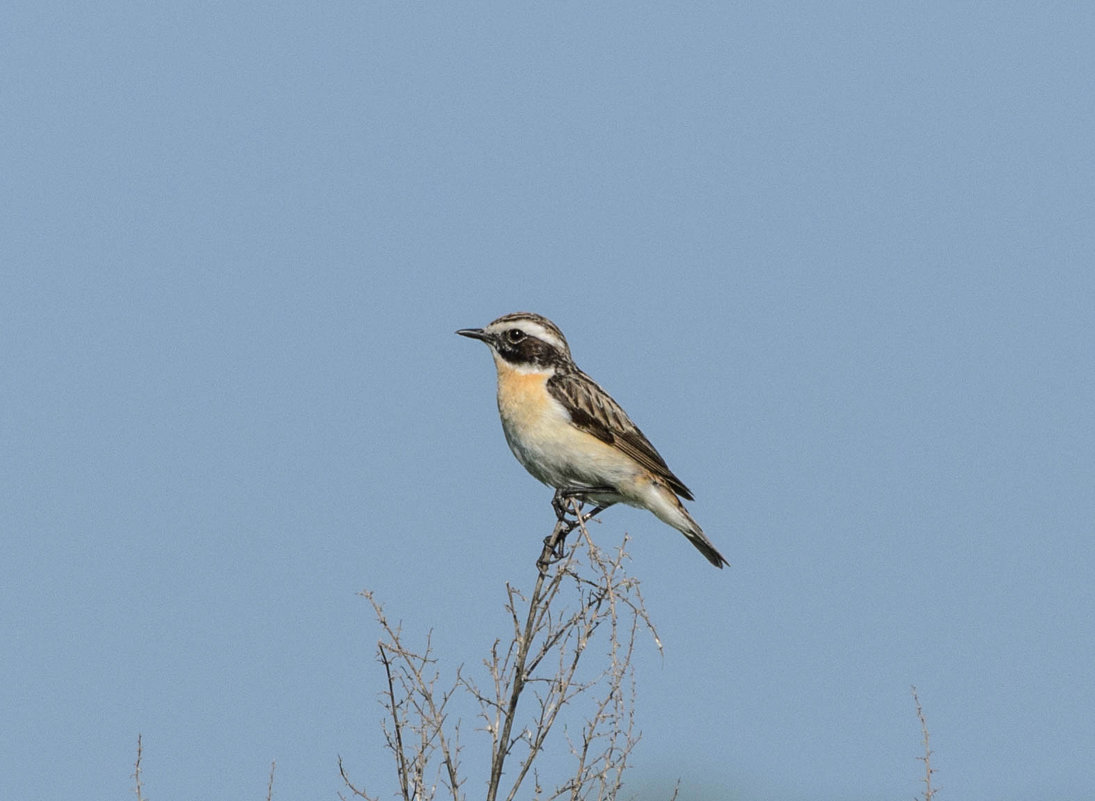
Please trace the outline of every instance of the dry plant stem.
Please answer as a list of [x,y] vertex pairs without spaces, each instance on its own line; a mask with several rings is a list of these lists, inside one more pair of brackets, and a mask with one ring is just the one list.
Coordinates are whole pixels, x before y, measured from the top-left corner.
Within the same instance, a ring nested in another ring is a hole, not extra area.
[[266,799],[266,801],[272,801],[272,797],[276,765],[276,761],[272,761],[268,781],[268,789]]
[[[583,727],[580,745],[570,744],[578,763],[576,775],[559,787],[551,797],[586,798],[596,783],[604,789],[597,798],[614,798],[628,756],[638,739],[633,730],[630,710],[621,695],[625,677],[632,676],[629,665],[635,636],[641,622],[658,639],[643,608],[637,583],[622,574],[623,547],[611,561],[598,551],[584,526],[602,507],[583,514],[578,499],[566,498],[556,506],[558,521],[538,561],[538,574],[522,624],[517,613],[517,602],[525,599],[509,585],[507,607],[513,620],[515,648],[501,658],[495,647],[489,664],[495,685],[495,700],[489,700],[470,687],[483,706],[492,740],[492,761],[486,801],[495,801],[500,797],[512,801],[530,770],[561,710],[569,706],[577,696],[597,686],[606,689]],[[606,621],[612,626],[610,664],[597,678],[584,682],[575,681],[578,663],[595,630]],[[541,682],[546,688],[535,696],[541,708],[528,729],[518,736],[512,735],[519,701],[530,682]],[[565,536],[576,528],[581,531],[596,577],[581,578],[575,568],[575,549],[566,554],[561,548]],[[524,738],[529,752],[522,758],[508,794],[500,795],[503,768],[514,746]],[[582,599],[576,610],[552,611],[553,602],[567,578],[576,581]],[[618,599],[623,601],[632,613],[631,631],[622,650],[616,632]],[[534,676],[543,660],[555,652],[560,663],[549,676]],[[608,743],[591,755],[594,742]],[[552,574],[547,573],[549,564],[558,565]],[[573,521],[564,515],[573,512]]]
[[[462,782],[458,775],[457,762],[459,747],[457,743],[449,740],[445,733],[446,714],[445,709],[455,687],[460,685],[459,670],[453,688],[442,694],[440,704],[437,703],[433,689],[433,682],[423,682],[420,677],[416,677],[417,689],[422,701],[415,706],[419,714],[430,722],[428,727],[422,727],[420,731],[420,754],[425,754],[433,747],[432,740],[436,737],[448,778],[448,784],[454,801],[460,801],[459,789]],[[458,737],[459,723],[454,730],[454,740]],[[426,653],[430,654],[431,646],[428,638]],[[423,666],[428,659],[423,658]],[[422,703],[426,704],[423,710]]]
[[[660,651],[661,644],[646,613],[637,581],[626,575],[626,539],[615,552],[599,551],[584,526],[602,507],[583,513],[580,499],[559,492],[554,504],[557,520],[538,560],[535,583],[529,596],[507,583],[505,608],[512,624],[511,635],[495,640],[485,661],[490,689],[481,690],[472,678],[458,669],[454,685],[445,693],[437,688],[438,675],[428,636],[425,649],[416,653],[405,647],[400,627],[388,622],[381,606],[368,591],[361,593],[372,605],[384,636],[378,644],[378,659],[384,667],[387,682],[380,696],[387,715],[383,726],[388,748],[394,753],[402,801],[432,801],[447,783],[453,801],[463,801],[459,771],[459,723],[448,724],[447,704],[457,687],[476,699],[491,742],[486,801],[514,801],[523,783],[532,775],[535,785],[533,797],[541,801],[615,799],[632,750],[639,739],[632,717],[636,690],[631,660],[639,628],[649,631]],[[533,766],[548,746],[548,736],[557,720],[567,722],[563,734],[576,765],[554,788],[544,788]],[[351,783],[339,758],[339,769],[346,787],[356,798],[378,801]],[[581,659],[591,642],[608,664]],[[583,537],[569,548],[564,548],[565,536],[577,529]],[[631,618],[620,623],[619,613]]]
[[[583,526],[582,532],[589,553],[590,567],[600,574],[589,580],[578,580],[589,592],[580,623],[571,624],[580,629],[579,641],[588,641],[597,627],[606,621],[610,626],[608,665],[594,678],[583,684],[576,684],[573,693],[559,693],[566,701],[589,689],[598,688],[602,690],[580,731],[580,740],[577,744],[568,737],[571,750],[577,761],[576,769],[571,779],[556,790],[551,799],[567,796],[573,801],[591,798],[614,800],[622,786],[622,776],[639,735],[634,729],[635,682],[631,662],[638,632],[642,627],[649,631],[660,649],[658,637],[645,611],[637,583],[622,572],[622,564],[626,556],[622,544],[613,558],[608,558],[596,548]],[[624,636],[619,633],[621,607],[627,607],[630,623]],[[574,675],[572,670],[558,672],[568,685]]]
[[[447,706],[455,688],[461,684],[459,673],[453,687],[441,692],[436,686],[439,674],[435,667],[430,636],[422,653],[412,651],[403,646],[401,627],[390,624],[381,606],[370,592],[364,591],[362,595],[372,604],[376,618],[386,636],[378,644],[378,659],[384,667],[387,684],[382,696],[391,723],[383,726],[388,746],[395,756],[401,798],[405,801],[428,801],[436,796],[437,783],[432,780],[431,760],[439,753],[444,767],[444,777],[453,801],[461,801],[458,757],[460,749],[458,742],[459,724],[453,727],[451,737],[446,732]],[[350,781],[339,758],[339,768],[346,787],[358,798],[373,799]]]
[[[514,665],[512,684],[507,707],[502,716],[501,732],[493,740],[491,770],[486,801],[496,801],[505,760],[512,746],[511,737],[513,723],[516,717],[517,706],[528,676],[526,665],[530,646],[537,626],[537,617],[541,612],[543,589],[548,567],[559,544],[578,523],[571,523],[560,513],[553,532],[544,542],[544,548],[537,563],[538,574],[528,606],[528,613],[522,630],[517,618],[513,589],[507,585],[510,609],[516,631],[518,647]],[[500,677],[496,672],[495,679],[496,689],[501,690]],[[576,511],[581,522],[580,505]],[[557,588],[557,580],[553,580],[552,586]]]
[[138,801],[145,801],[142,790],[141,775],[142,770],[141,766],[142,754],[142,736],[138,734],[137,753],[134,773],[131,775],[135,782],[135,793]]
[[388,686],[388,696],[390,700],[390,711],[392,716],[395,742],[393,749],[397,760],[397,770],[403,799],[408,799],[412,797],[409,791],[409,780],[405,753],[402,741],[402,727],[399,715],[399,706],[396,702],[396,695],[392,673],[391,662],[382,641],[378,646],[380,659],[384,667]]
[[[339,771],[344,783],[354,796],[360,798],[365,799],[365,801],[376,801],[378,800],[366,794],[365,792],[354,785],[346,772],[342,758],[338,755],[338,761]],[[339,798],[345,801],[345,797],[339,792]]]
[[916,708],[916,712],[921,726],[924,756],[917,758],[924,762],[925,770],[924,782],[925,786],[924,801],[931,801],[936,791],[933,787],[932,778],[934,771],[931,766],[932,751],[930,747],[930,737],[925,717],[915,685],[911,688]]

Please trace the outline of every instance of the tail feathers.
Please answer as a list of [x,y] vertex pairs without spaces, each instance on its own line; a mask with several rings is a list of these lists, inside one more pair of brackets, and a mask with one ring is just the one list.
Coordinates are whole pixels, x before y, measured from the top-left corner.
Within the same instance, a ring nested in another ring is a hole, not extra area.
[[665,522],[683,533],[697,550],[716,567],[721,568],[729,563],[714,546],[685,508],[675,493],[659,482],[654,484],[655,491],[647,496],[643,505]]
[[704,557],[716,567],[721,569],[725,565],[729,566],[729,563],[713,545],[698,527],[694,532],[683,532],[692,544],[702,553]]

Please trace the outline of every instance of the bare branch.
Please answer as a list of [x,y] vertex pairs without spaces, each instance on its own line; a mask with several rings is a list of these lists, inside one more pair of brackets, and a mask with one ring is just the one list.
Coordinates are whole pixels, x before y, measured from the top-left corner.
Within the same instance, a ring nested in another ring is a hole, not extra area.
[[[347,774],[343,762],[342,757],[338,755],[338,761],[339,771],[345,785],[351,792],[353,796],[370,801],[380,801],[376,797],[370,796],[353,784]],[[345,801],[345,797],[339,792],[339,797]]]
[[141,764],[143,752],[142,736],[139,732],[138,736],[137,751],[134,773],[132,774],[135,784],[134,790],[138,801],[147,801],[143,795],[142,782],[141,778],[142,774],[142,766]]
[[[429,801],[436,796],[438,780],[447,788],[453,801],[462,801],[460,790],[463,780],[459,775],[459,723],[454,724],[448,732],[446,709],[455,689],[463,685],[459,670],[452,686],[444,692],[438,689],[439,672],[432,654],[432,634],[428,634],[424,651],[420,653],[404,646],[401,626],[389,622],[382,607],[368,591],[360,593],[370,602],[384,636],[377,644],[377,658],[385,670],[386,686],[381,695],[381,703],[387,713],[387,721],[382,724],[387,746],[395,758],[401,798],[405,801]],[[347,788],[357,797],[368,798],[364,791],[350,782],[340,762],[340,770]],[[440,756],[441,768],[435,768],[435,756]]]
[[276,765],[276,761],[272,761],[271,764],[268,783],[268,789],[266,799],[266,801],[272,801],[272,797]]
[[935,771],[931,766],[931,758],[933,753],[930,746],[930,736],[925,717],[918,694],[916,686],[912,685],[911,690],[921,728],[924,751],[924,755],[916,758],[924,763],[925,773],[923,780],[925,786],[924,801],[931,801],[938,789],[933,787],[932,776]]
[[[546,539],[536,584],[529,600],[519,651],[508,675],[510,691],[505,708],[500,746],[493,754],[491,783],[488,787],[488,801],[492,799],[505,762],[517,744],[524,744],[519,766],[505,799],[512,801],[542,750],[555,723],[566,708],[572,711],[579,696],[598,689],[581,730],[580,744],[570,743],[577,762],[573,777],[557,787],[550,799],[566,795],[574,799],[590,797],[613,798],[622,783],[620,777],[638,737],[633,727],[633,675],[630,664],[638,627],[648,628],[661,646],[645,612],[637,582],[627,576],[623,568],[626,540],[610,557],[596,547],[584,525],[591,515],[582,513],[579,505],[571,501],[574,520],[559,520],[552,536]],[[607,627],[606,666],[585,680],[577,679],[581,660],[598,631]],[[535,685],[538,711],[519,737],[511,734],[517,715],[517,700],[527,685]],[[582,536],[574,546],[560,553],[560,539],[576,528]],[[619,611],[628,610],[630,617],[627,640],[620,643]],[[592,575],[588,577],[578,557],[583,549]],[[547,656],[554,654],[554,669],[545,669]],[[562,597],[566,587],[571,587],[573,602]],[[622,691],[630,679],[630,694]],[[536,787],[540,787],[540,776],[535,776]]]
[[[660,652],[662,645],[645,609],[638,582],[625,571],[627,537],[614,551],[603,552],[593,542],[585,525],[601,508],[584,513],[580,501],[564,497],[556,504],[557,524],[545,540],[530,594],[506,583],[504,608],[513,634],[507,641],[495,640],[482,664],[485,674],[481,681],[460,668],[452,685],[442,693],[430,635],[421,653],[406,648],[399,625],[392,625],[371,593],[362,593],[370,602],[384,635],[378,643],[378,660],[385,670],[386,686],[379,696],[387,714],[383,726],[387,746],[395,757],[402,801],[432,801],[443,784],[453,801],[463,801],[459,756],[459,721],[449,722],[449,703],[458,687],[475,701],[491,748],[485,801],[513,801],[531,773],[535,799],[614,799],[622,785],[622,776],[640,736],[634,725],[635,678],[631,662],[639,632],[648,631]],[[565,718],[567,732],[557,740],[568,744],[575,761],[572,773],[552,789],[545,789],[542,775],[534,767],[537,759],[554,741],[550,732]],[[348,790],[357,798],[373,800],[349,780],[340,758],[339,769]],[[565,537],[577,529],[581,535],[568,546]]]
[[405,752],[402,741],[402,733],[403,727],[400,715],[401,702],[397,698],[392,672],[391,663],[382,640],[378,645],[379,659],[384,667],[388,687],[389,709],[393,722],[393,729],[394,743],[388,742],[395,755],[397,762],[397,772],[403,799],[408,801],[412,798],[408,785],[408,775]]

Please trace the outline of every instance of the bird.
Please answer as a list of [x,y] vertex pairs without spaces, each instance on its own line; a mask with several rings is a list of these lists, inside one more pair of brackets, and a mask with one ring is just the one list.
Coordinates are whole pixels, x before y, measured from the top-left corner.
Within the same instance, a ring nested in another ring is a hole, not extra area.
[[515,457],[535,479],[556,490],[556,511],[562,514],[560,499],[572,498],[598,504],[598,511],[619,502],[648,511],[683,534],[716,568],[729,564],[685,508],[681,499],[694,500],[693,495],[619,404],[603,388],[577,366],[561,329],[545,317],[531,312],[517,312],[501,316],[483,328],[459,329],[456,334],[481,341],[489,347],[497,370],[497,403],[506,440]]

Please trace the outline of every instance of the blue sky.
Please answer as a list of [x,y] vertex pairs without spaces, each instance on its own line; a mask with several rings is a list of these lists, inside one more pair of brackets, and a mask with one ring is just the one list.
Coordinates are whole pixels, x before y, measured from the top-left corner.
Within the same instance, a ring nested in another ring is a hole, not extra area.
[[1082,4],[691,4],[170,4],[17,2],[0,30],[0,483],[0,798],[126,798],[139,733],[144,737],[144,792],[153,800],[262,797],[271,760],[278,760],[275,799],[336,798],[340,753],[353,775],[383,794],[396,785],[379,729],[377,631],[359,589],[371,588],[413,636],[431,629],[444,669],[476,664],[505,627],[503,583],[526,584],[550,520],[549,495],[508,454],[493,405],[493,368],[484,348],[451,333],[518,309],[545,313],[565,330],[578,363],[619,399],[698,498],[690,509],[734,567],[716,572],[679,535],[638,510],[612,509],[593,533],[608,544],[630,532],[633,563],[666,649],[638,655],[640,743],[629,787],[642,797],[696,799],[908,799],[920,792],[920,733],[908,687],[917,684],[932,732],[940,799],[1082,798],[1095,794],[1095,358],[1095,10]]

